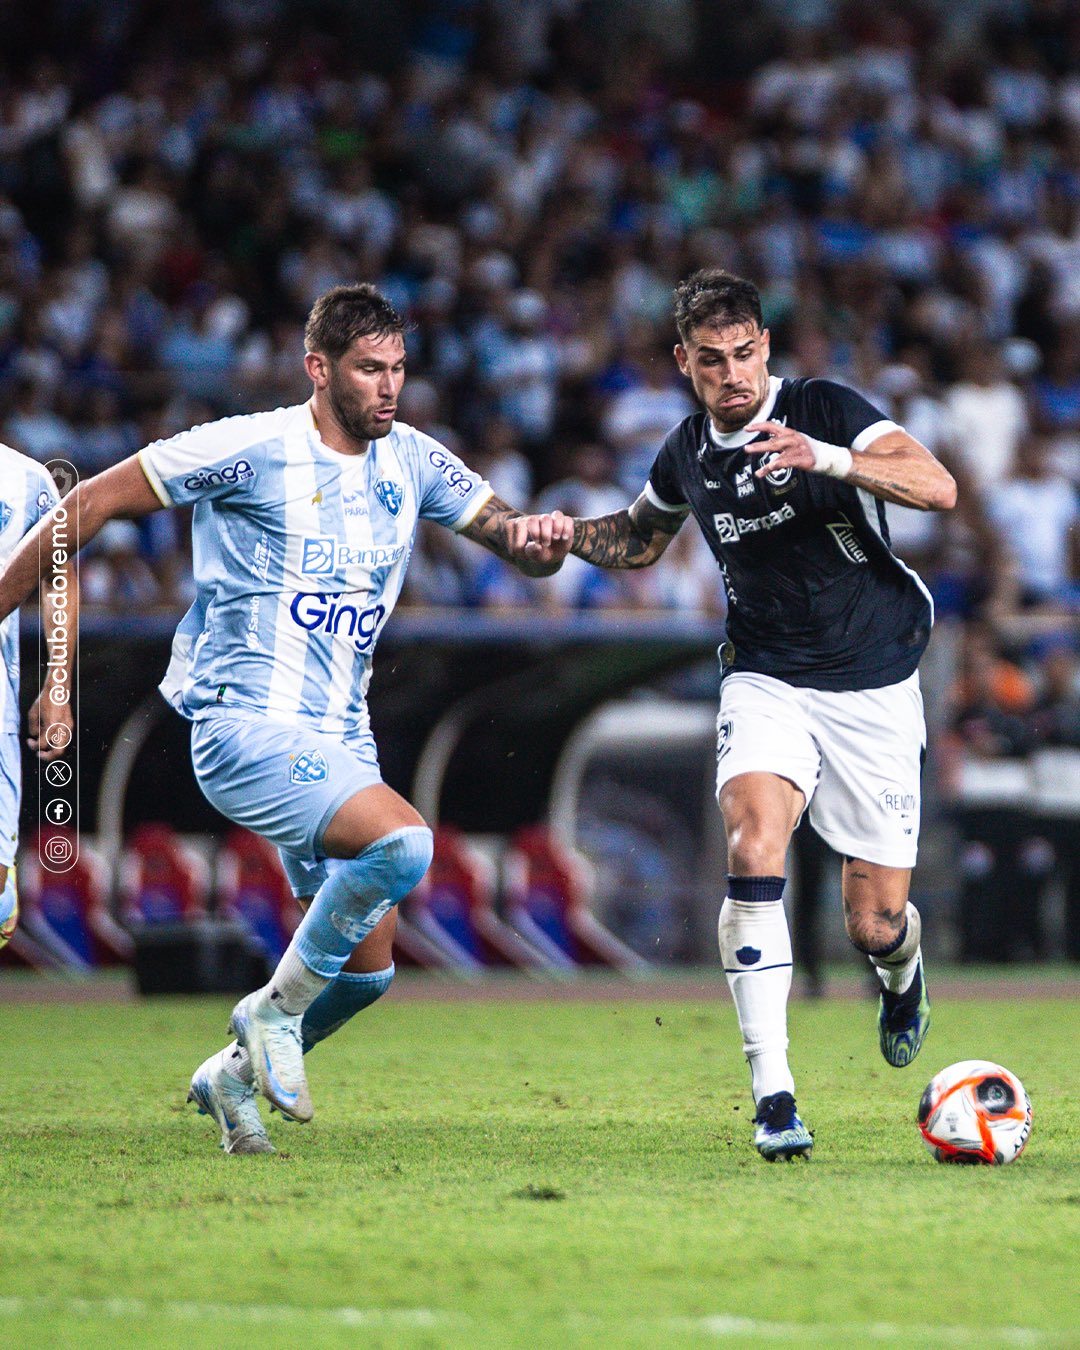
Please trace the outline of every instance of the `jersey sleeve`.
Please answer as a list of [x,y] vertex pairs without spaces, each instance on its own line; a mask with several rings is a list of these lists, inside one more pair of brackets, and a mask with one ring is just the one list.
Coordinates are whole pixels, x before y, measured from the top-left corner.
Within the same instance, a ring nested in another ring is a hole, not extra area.
[[661,510],[673,513],[684,513],[690,510],[679,470],[680,461],[677,451],[683,429],[681,425],[667,436],[652,466],[644,492],[654,506]]
[[31,461],[27,469],[26,515],[24,523],[23,534],[27,533],[59,503],[60,497],[54,481],[48,470],[38,463]]
[[265,463],[266,446],[258,431],[251,428],[242,417],[225,419],[201,425],[172,437],[155,442],[138,451],[138,458],[150,484],[163,506],[182,506],[208,499],[220,499],[251,492]]
[[468,468],[460,458],[435,439],[419,432],[413,432],[417,448],[420,486],[419,503],[419,516],[431,519],[455,531],[460,531],[470,524],[482,507],[495,494],[491,485],[478,474]]
[[818,439],[860,452],[882,435],[901,428],[855,390],[835,382],[823,379],[811,379],[806,382],[805,394],[817,420],[825,427],[825,434]]

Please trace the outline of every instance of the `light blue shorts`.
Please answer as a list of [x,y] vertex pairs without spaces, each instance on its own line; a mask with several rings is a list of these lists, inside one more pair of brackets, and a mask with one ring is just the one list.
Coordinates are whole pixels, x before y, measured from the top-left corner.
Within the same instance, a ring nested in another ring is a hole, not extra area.
[[267,838],[278,847],[295,895],[311,896],[325,878],[322,833],[339,808],[354,794],[382,781],[374,739],[370,735],[345,743],[333,736],[304,727],[226,713],[195,721],[192,730],[192,759],[196,777],[207,801],[230,820]]
[[22,750],[18,733],[0,733],[0,866],[11,867],[15,862],[18,839],[21,787],[21,758]]

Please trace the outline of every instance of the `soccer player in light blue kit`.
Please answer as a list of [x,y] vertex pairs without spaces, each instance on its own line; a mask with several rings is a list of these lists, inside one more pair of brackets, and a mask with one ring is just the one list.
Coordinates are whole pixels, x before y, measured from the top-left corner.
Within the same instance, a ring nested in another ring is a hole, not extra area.
[[[405,372],[404,322],[373,287],[339,286],[316,301],[305,329],[305,366],[314,388],[309,403],[215,422],[152,445],[78,487],[82,545],[108,520],[193,503],[193,564],[198,597],[177,631],[162,693],[192,724],[192,761],[203,793],[225,816],[275,842],[305,915],[269,983],[239,1002],[229,1025],[237,1040],[195,1070],[190,1098],[217,1120],[226,1152],[271,1152],[252,1087],[292,1120],[308,1121],[313,1113],[302,1054],[386,991],[394,972],[391,955],[396,904],[420,882],[432,857],[432,833],[412,806],[382,781],[366,703],[374,645],[399,595],[419,518],[430,518],[482,544],[530,576],[555,572],[569,548],[569,529],[554,530],[551,517],[525,517],[495,497],[490,486],[437,441],[394,419]],[[0,617],[21,601],[37,576],[37,551],[30,536],[0,581]]]
[[[19,628],[17,615],[9,614],[0,625],[0,658],[4,664],[0,687],[0,912],[0,948],[14,936],[19,914],[15,867],[21,794],[21,766],[19,690],[20,684]],[[76,637],[77,597],[66,562],[56,566],[64,574],[62,618],[58,624],[56,600],[62,589],[41,588],[42,617],[47,636],[62,630],[64,643],[50,643],[47,671],[43,687],[28,714],[28,744],[44,762],[65,754],[66,744],[52,746],[43,739],[45,726],[60,725],[71,731],[73,724],[69,694],[71,669]],[[0,563],[6,563],[24,536],[59,503],[59,497],[52,477],[42,465],[10,447],[0,444]],[[60,690],[61,698],[52,699],[52,690]],[[45,548],[53,563],[51,547]]]

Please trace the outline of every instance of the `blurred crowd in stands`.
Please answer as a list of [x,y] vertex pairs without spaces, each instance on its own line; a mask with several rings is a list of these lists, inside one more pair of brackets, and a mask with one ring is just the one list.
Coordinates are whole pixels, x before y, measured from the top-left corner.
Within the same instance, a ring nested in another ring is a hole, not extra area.
[[[384,289],[414,323],[401,417],[452,444],[513,503],[600,513],[636,497],[663,434],[693,407],[672,362],[671,285],[699,264],[720,263],[759,282],[773,339],[773,373],[832,376],[853,384],[949,462],[962,484],[961,508],[946,518],[891,511],[896,545],[929,579],[942,614],[1066,616],[1077,613],[1076,493],[1080,475],[1080,13],[1067,0],[839,5],[824,0],[742,5],[726,62],[694,63],[696,44],[715,51],[723,16],[713,5],[642,0],[442,0],[376,9],[387,46],[348,40],[349,5],[308,11],[279,0],[195,4],[183,27],[148,3],[45,0],[46,21],[11,34],[0,106],[0,436],[41,460],[61,455],[92,474],[155,438],[215,416],[303,399],[302,322],[313,299],[333,283],[367,277]],[[88,603],[117,607],[180,603],[188,586],[181,519],[108,529],[85,573]],[[614,577],[571,566],[546,588],[549,605],[721,607],[717,571],[690,529],[660,570]],[[424,538],[407,597],[412,603],[512,607],[534,598],[512,573],[433,531]],[[664,40],[664,16],[683,42]]]
[[[217,416],[303,400],[302,322],[314,298],[336,282],[371,279],[410,317],[409,371],[399,416],[451,445],[513,504],[603,514],[635,499],[664,433],[694,407],[672,359],[671,287],[695,267],[719,263],[758,282],[773,340],[773,374],[835,377],[856,387],[948,463],[961,485],[959,508],[945,517],[889,508],[894,545],[931,585],[940,618],[970,625],[948,711],[957,743],[976,759],[1003,738],[1018,756],[1053,737],[1079,747],[1075,650],[1080,601],[1080,8],[1070,0],[893,0],[871,6],[832,0],[747,0],[735,9],[701,0],[379,0],[302,6],[287,0],[196,0],[180,18],[146,0],[46,0],[10,24],[0,87],[0,437],[37,458],[65,457],[92,474],[154,439]],[[119,611],[182,606],[191,592],[184,517],[177,513],[108,526],[82,568],[85,603]],[[658,569],[611,575],[572,562],[538,590],[550,608],[673,607],[722,614],[720,578],[695,529],[685,528]],[[536,604],[537,586],[436,528],[422,534],[404,603],[509,608]],[[1006,649],[1022,668],[1007,688],[985,674]]]

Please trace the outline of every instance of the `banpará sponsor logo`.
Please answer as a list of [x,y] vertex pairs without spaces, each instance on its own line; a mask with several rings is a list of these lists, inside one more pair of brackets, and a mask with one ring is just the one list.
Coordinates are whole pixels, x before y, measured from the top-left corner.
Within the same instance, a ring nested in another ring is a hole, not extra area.
[[310,632],[322,632],[334,637],[351,639],[358,653],[365,653],[371,649],[380,623],[387,613],[384,605],[378,604],[362,609],[350,604],[341,604],[342,592],[326,594],[320,593],[300,592],[295,595],[290,606],[291,617],[298,626]]
[[479,480],[475,476],[463,471],[459,465],[448,453],[438,449],[430,450],[428,457],[430,462],[443,476],[452,491],[462,498],[467,497]]
[[195,473],[184,480],[185,489],[195,491],[207,489],[225,484],[230,485],[256,478],[256,473],[247,458],[241,458],[232,463],[218,468],[201,468]]
[[372,569],[393,566],[405,555],[406,544],[366,548],[352,547],[332,537],[304,537],[302,541],[300,573],[304,575],[329,576],[344,568],[357,567]]
[[759,517],[735,517],[729,512],[714,514],[713,520],[720,542],[735,543],[744,535],[775,529],[795,517],[796,513],[791,503],[785,503],[783,506]]

